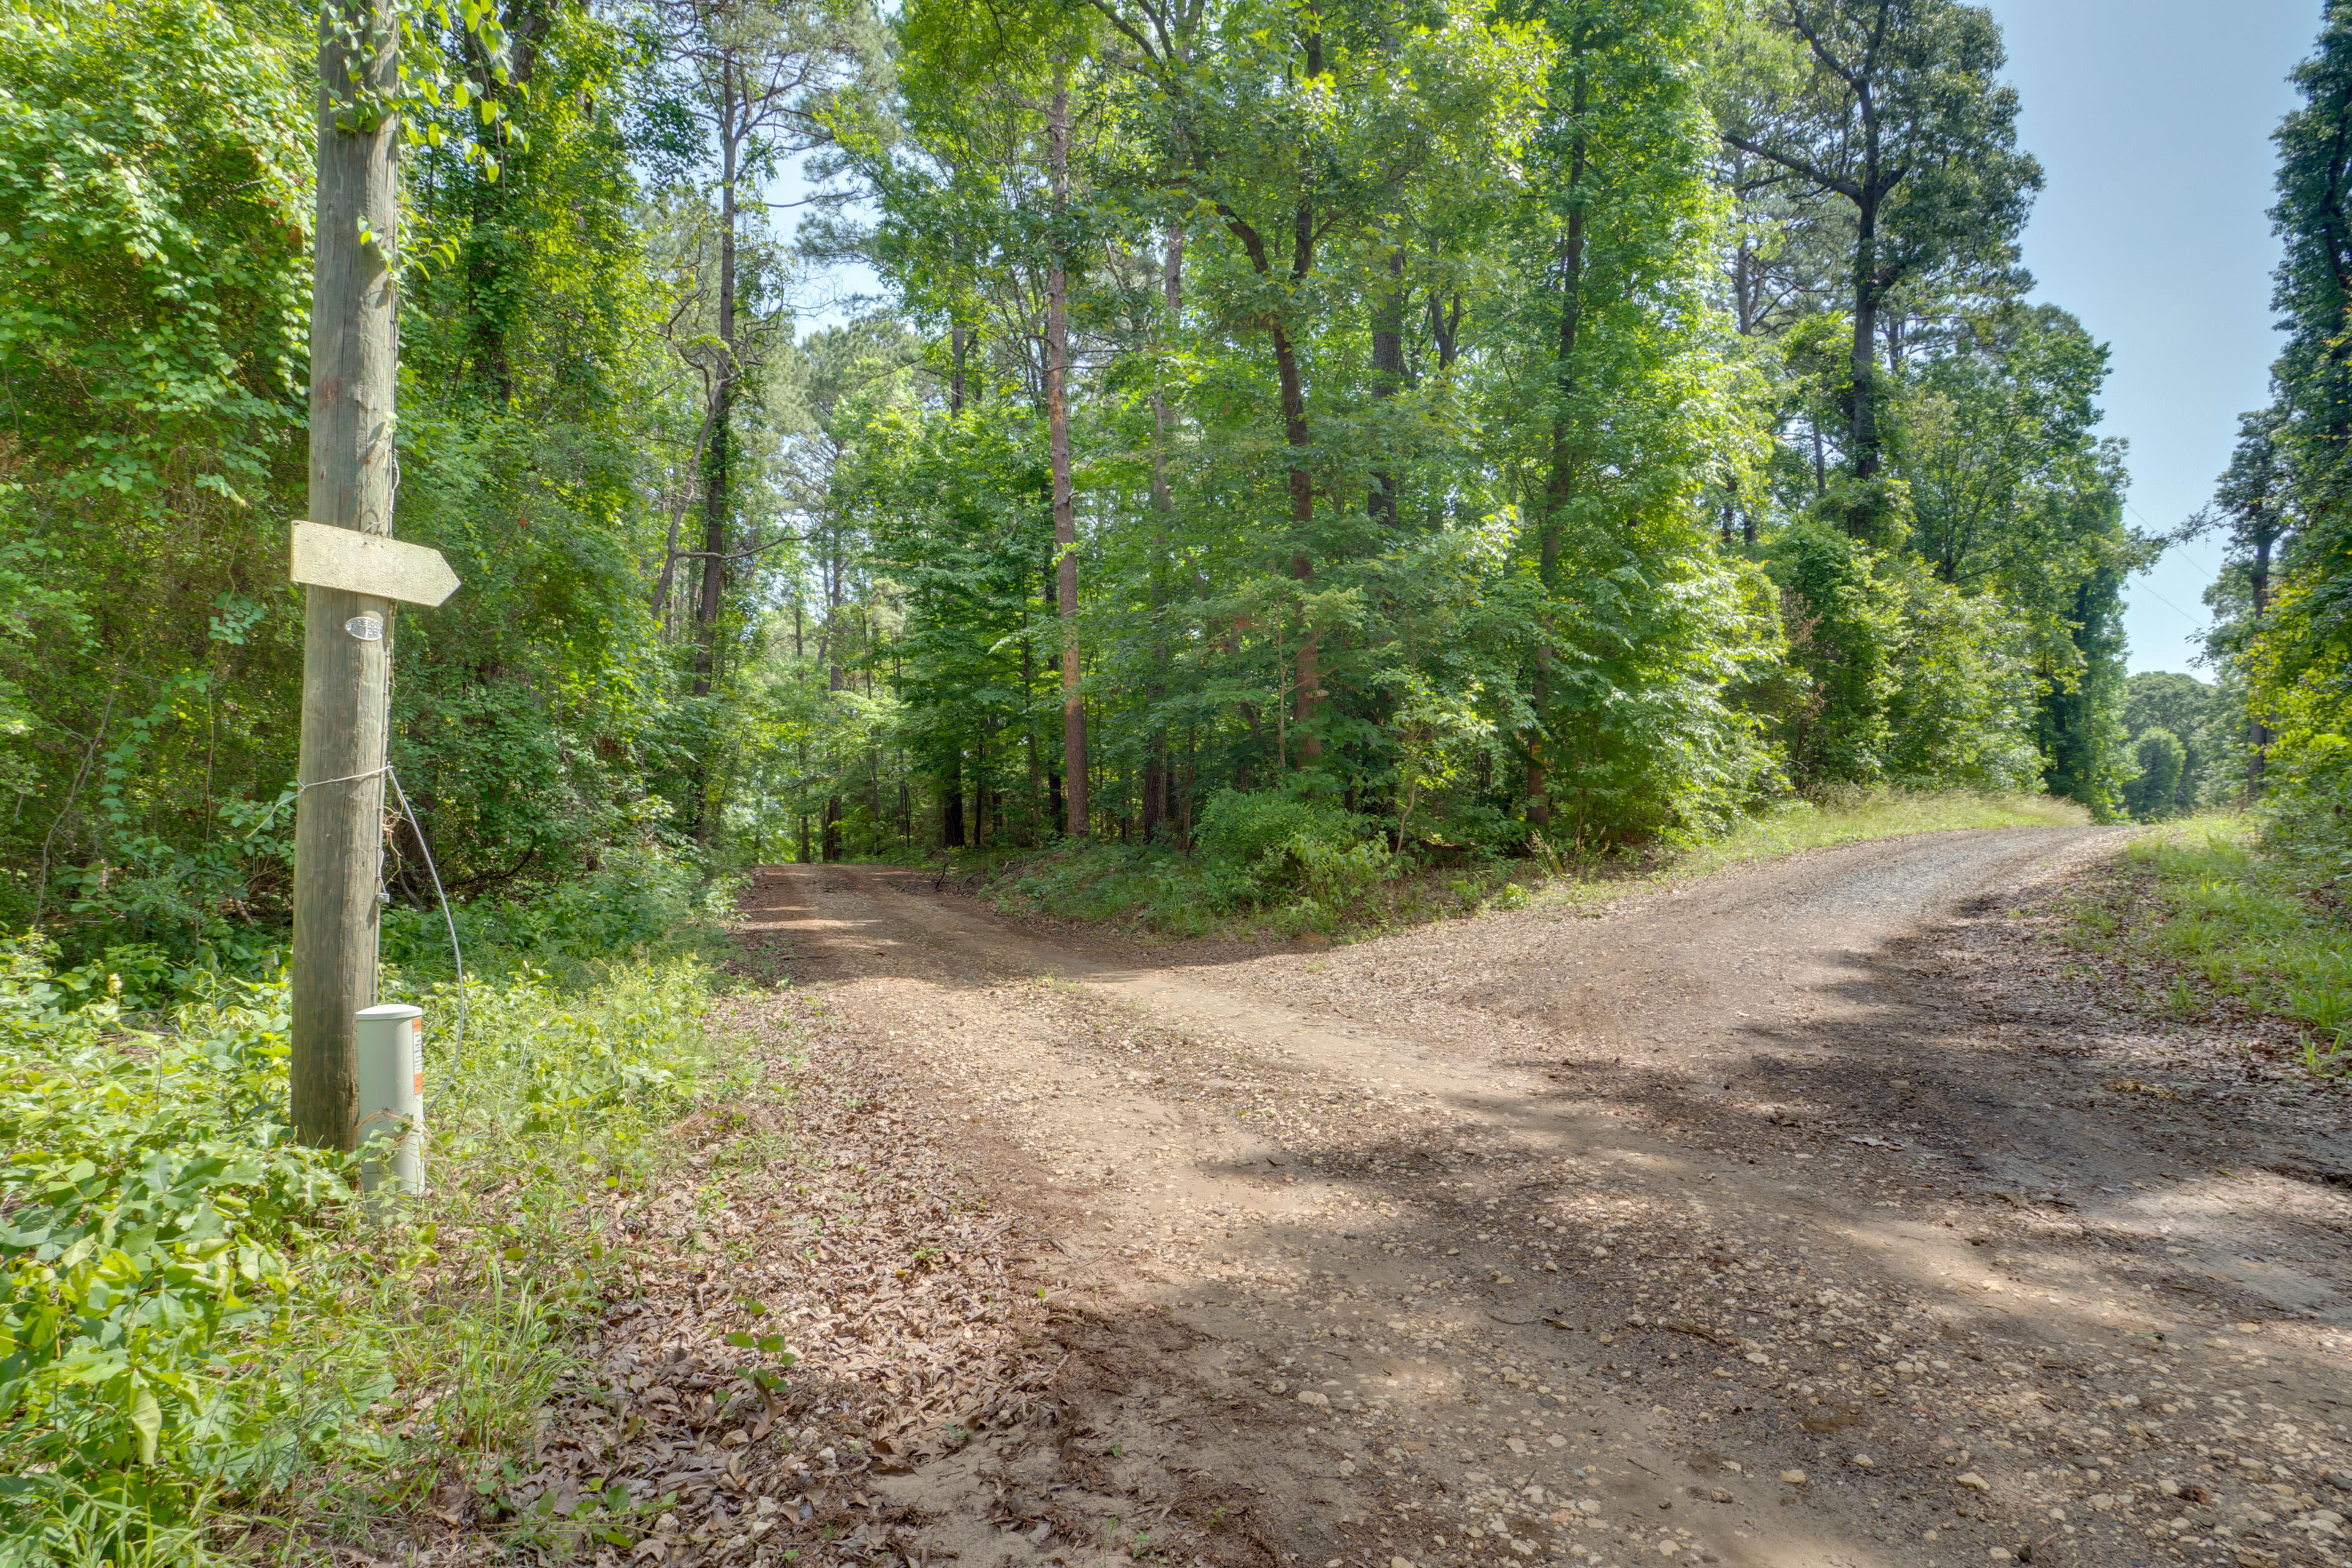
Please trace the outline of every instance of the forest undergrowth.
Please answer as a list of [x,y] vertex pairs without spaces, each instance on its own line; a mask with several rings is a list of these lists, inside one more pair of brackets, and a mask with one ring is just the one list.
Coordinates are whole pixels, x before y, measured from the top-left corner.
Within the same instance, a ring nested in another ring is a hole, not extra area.
[[2277,1020],[2286,1026],[2294,1057],[2314,1075],[2335,1078],[2352,1072],[2352,928],[2325,886],[2317,889],[2265,834],[2263,818],[2244,813],[2212,813],[2148,828],[2070,900],[2069,940],[2084,950],[2126,963],[2147,1006],[2186,1020],[2231,1016]]
[[[599,963],[562,909],[480,910],[468,923],[503,968],[470,984],[460,1041],[453,978],[388,969],[384,994],[424,1004],[428,1020],[427,1194],[372,1217],[353,1193],[356,1154],[299,1146],[286,1121],[289,1019],[285,979],[98,964],[67,968],[37,935],[0,946],[0,1563],[183,1565],[211,1561],[313,1562],[325,1542],[359,1540],[457,1483],[494,1502],[551,1402],[577,1373],[577,1335],[627,1283],[598,1206],[658,1178],[677,1156],[664,1132],[702,1102],[738,1100],[757,1069],[702,1023],[722,978],[706,952],[707,923],[638,930]],[[629,1544],[648,1527],[625,1500],[599,1521],[606,1540]],[[537,963],[493,937],[541,941]],[[623,934],[607,919],[592,940]]]
[[1531,856],[1508,858],[1473,846],[1423,842],[1400,854],[1339,813],[1267,796],[1229,797],[1212,805],[1194,852],[1101,842],[1027,852],[977,854],[945,868],[985,891],[1002,912],[1117,924],[1149,937],[1356,941],[1423,923],[1538,902],[1594,903],[1662,878],[1688,878],[1772,858],[1847,843],[1923,832],[2088,824],[2090,813],[2074,802],[2043,795],[1834,790],[1765,808],[1714,839],[1616,847],[1599,853],[1536,834]]

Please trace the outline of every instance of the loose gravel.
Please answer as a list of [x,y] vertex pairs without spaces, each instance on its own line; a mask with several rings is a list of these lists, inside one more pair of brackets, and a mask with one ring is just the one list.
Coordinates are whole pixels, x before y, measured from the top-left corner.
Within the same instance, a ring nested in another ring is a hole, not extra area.
[[[1589,908],[1538,907],[1328,951],[1112,947],[1072,931],[1014,925],[919,877],[873,867],[772,870],[746,900],[744,941],[794,976],[806,1098],[835,1107],[797,1136],[801,1173],[761,1189],[718,1300],[612,1330],[605,1362],[644,1412],[638,1375],[754,1327],[725,1303],[756,1294],[801,1353],[787,1404],[730,1446],[747,1514],[671,1534],[668,1562],[1246,1563],[1376,1568],[1456,1563],[2063,1564],[2351,1564],[2352,1460],[2344,1104],[2263,1068],[2227,1030],[2116,1009],[2124,986],[2060,942],[2064,900],[2098,876],[2116,836],[2067,829],[1937,835],[1837,849]],[[902,1194],[837,1242],[811,1251],[813,1216],[845,1212],[853,1192]],[[685,1432],[727,1455],[725,1412],[678,1394]],[[925,1247],[938,1274],[901,1276]]]

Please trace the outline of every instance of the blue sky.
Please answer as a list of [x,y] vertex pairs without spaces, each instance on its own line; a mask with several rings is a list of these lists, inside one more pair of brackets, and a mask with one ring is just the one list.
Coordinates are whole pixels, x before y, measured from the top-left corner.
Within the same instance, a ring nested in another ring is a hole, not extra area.
[[[2307,53],[2319,24],[2316,0],[1990,0],[2007,39],[2011,78],[2021,95],[2021,142],[2042,162],[2048,179],[2024,237],[2024,255],[2043,299],[2074,311],[2112,352],[2104,431],[2129,440],[2130,519],[2151,530],[2168,530],[2203,504],[2229,457],[2238,415],[2267,400],[2267,367],[2276,350],[2268,279],[2278,251],[2267,219],[2273,162],[2269,135],[2294,99],[2284,74]],[[2220,553],[2210,539],[2175,549],[2127,589],[2131,669],[2189,670],[2207,618],[2201,599]]]

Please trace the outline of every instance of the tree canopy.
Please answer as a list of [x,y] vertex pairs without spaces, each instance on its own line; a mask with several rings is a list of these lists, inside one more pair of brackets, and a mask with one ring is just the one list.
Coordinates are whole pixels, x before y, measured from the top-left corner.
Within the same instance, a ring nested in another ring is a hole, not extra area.
[[[1696,838],[1789,792],[1861,786],[2053,790],[2121,814],[2147,731],[2170,730],[2198,779],[2215,753],[2179,722],[2126,720],[2119,587],[2155,546],[2123,527],[2124,452],[2097,431],[2106,353],[2059,306],[2028,302],[2016,239],[2039,183],[1990,14],[1949,0],[1531,0],[1462,14],[1387,1],[1093,0],[1088,5],[507,0],[486,20],[507,51],[418,13],[430,90],[403,99],[409,260],[402,276],[399,531],[445,551],[467,583],[446,608],[405,618],[393,705],[394,752],[443,871],[464,897],[547,883],[627,856],[689,856],[708,864],[1104,839],[1209,858],[1298,841],[1385,867]],[[190,955],[268,944],[285,908],[299,603],[278,563],[300,491],[310,41],[291,12],[199,0],[37,0],[0,20],[0,366],[12,405],[0,487],[0,780],[11,794],[0,919]],[[2314,392],[2265,424],[2287,500],[2216,504],[2317,538],[2332,393]],[[2341,315],[2326,249],[2292,244],[2282,304]],[[2290,122],[2283,226],[2338,193]],[[2333,336],[2314,335],[2281,386],[2333,386]],[[2329,589],[2313,578],[2275,610],[2330,637]],[[870,267],[878,292],[842,298],[842,261]],[[404,828],[389,890],[420,895]],[[2313,117],[2336,113],[2323,61],[2307,77]]]

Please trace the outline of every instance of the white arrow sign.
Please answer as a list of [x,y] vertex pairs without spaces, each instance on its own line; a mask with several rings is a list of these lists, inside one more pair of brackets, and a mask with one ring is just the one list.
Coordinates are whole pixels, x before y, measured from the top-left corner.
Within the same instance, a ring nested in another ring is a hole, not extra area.
[[292,525],[291,577],[296,582],[429,606],[440,605],[461,584],[440,553],[429,548],[381,536],[298,520]]

